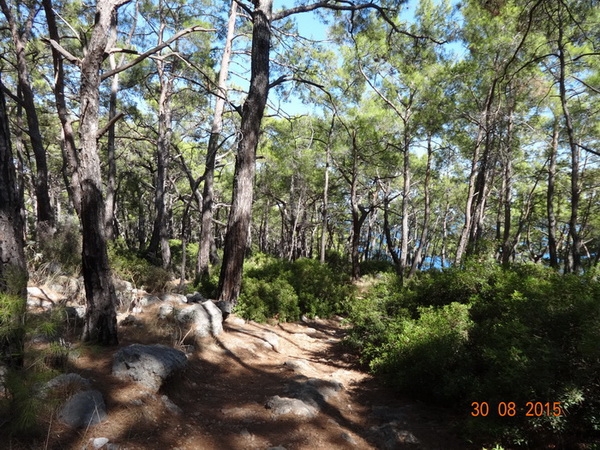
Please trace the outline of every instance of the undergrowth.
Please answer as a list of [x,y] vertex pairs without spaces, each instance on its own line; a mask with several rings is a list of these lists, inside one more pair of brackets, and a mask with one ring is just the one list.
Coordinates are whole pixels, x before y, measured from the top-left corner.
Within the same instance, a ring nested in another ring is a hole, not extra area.
[[[466,439],[484,444],[496,443],[511,446],[528,446],[533,449],[553,442],[567,448],[580,440],[595,441],[600,435],[600,346],[600,287],[597,270],[583,275],[563,275],[540,265],[515,265],[505,270],[496,264],[470,262],[464,267],[418,274],[401,288],[394,274],[386,274],[358,301],[349,307],[349,319],[354,326],[346,342],[361,353],[362,362],[400,392],[461,411],[465,420],[459,425]],[[532,411],[526,402],[559,403],[563,414],[556,414],[550,409]],[[474,402],[487,402],[491,411],[484,417],[472,417]],[[512,401],[517,409],[512,417],[497,408]]]

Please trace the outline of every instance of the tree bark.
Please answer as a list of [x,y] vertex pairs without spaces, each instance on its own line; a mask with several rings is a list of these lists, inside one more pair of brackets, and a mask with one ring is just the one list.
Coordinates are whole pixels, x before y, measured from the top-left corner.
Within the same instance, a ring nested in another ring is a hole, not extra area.
[[569,109],[568,107],[566,79],[566,51],[564,42],[562,17],[559,16],[558,37],[559,79],[558,79],[560,99],[571,156],[571,212],[569,222],[569,234],[571,238],[571,249],[569,256],[566,260],[565,272],[577,272],[581,267],[581,253],[583,244],[578,227],[579,217],[579,205],[581,196],[580,179],[580,150],[576,142],[574,128]]
[[217,97],[215,103],[215,109],[207,151],[204,178],[204,184],[202,202],[201,233],[197,265],[197,277],[201,279],[209,276],[209,262],[216,260],[216,253],[213,223],[214,183],[214,175],[216,159],[222,128],[223,114],[227,92],[227,86],[228,70],[231,57],[232,43],[234,37],[237,12],[237,1],[232,0],[228,24],[228,30],[221,62],[217,87]]
[[158,135],[156,151],[157,157],[157,172],[155,184],[155,207],[156,213],[151,241],[148,250],[148,254],[157,259],[159,252],[162,267],[166,269],[170,266],[171,254],[168,240],[169,236],[168,229],[168,213],[166,203],[166,185],[170,156],[170,147],[172,131],[171,122],[172,118],[171,99],[173,88],[173,76],[166,68],[167,63],[162,59],[157,61],[160,84],[161,88],[158,105]]
[[27,118],[28,133],[36,163],[36,173],[34,181],[36,201],[37,225],[37,241],[43,243],[54,234],[55,221],[54,212],[52,208],[49,193],[47,159],[35,104],[34,94],[31,85],[26,52],[26,47],[36,10],[30,7],[29,16],[24,25],[17,24],[15,18],[5,0],[0,0],[0,6],[7,21],[10,29],[16,56],[18,81]]
[[551,267],[555,269],[559,269],[559,261],[558,257],[556,233],[557,229],[557,224],[556,215],[554,209],[554,198],[556,178],[557,160],[559,137],[559,131],[558,120],[555,119],[553,130],[552,140],[549,151],[550,153],[549,158],[546,203],[547,210],[548,230],[548,240],[549,262]]
[[116,316],[116,297],[109,266],[105,230],[105,210],[97,142],[99,105],[100,69],[109,41],[111,25],[116,18],[116,9],[127,0],[98,1],[96,8],[96,20],[88,46],[88,50],[81,62],[80,117],[78,160],[77,171],[80,179],[81,203],[80,215],[83,239],[82,266],[87,303],[87,309],[82,340],[97,342],[103,345],[114,345],[118,343]]
[[0,294],[9,296],[2,303],[3,309],[0,324],[4,330],[0,338],[0,364],[13,368],[23,368],[24,336],[23,322],[26,308],[26,298],[27,272],[24,251],[24,239],[22,213],[22,198],[19,192],[10,139],[10,133],[2,82],[0,79]]
[[247,244],[253,197],[253,185],[255,170],[256,149],[258,144],[260,128],[269,91],[269,61],[271,30],[272,0],[254,0],[255,7],[252,14],[253,22],[252,50],[251,55],[251,73],[249,93],[243,106],[240,134],[237,150],[232,200],[224,246],[224,253],[219,282],[219,299],[231,306],[236,303],[240,292],[244,258]]
[[[77,155],[75,137],[67,106],[65,92],[65,76],[63,64],[63,57],[53,45],[51,49],[53,61],[54,73],[54,92],[57,112],[62,128],[62,143],[61,147],[63,158],[63,164],[62,173],[69,196],[76,211],[80,216],[81,202],[80,181],[77,169]],[[42,0],[47,22],[49,36],[51,40],[60,43],[60,34],[59,36],[52,0]]]

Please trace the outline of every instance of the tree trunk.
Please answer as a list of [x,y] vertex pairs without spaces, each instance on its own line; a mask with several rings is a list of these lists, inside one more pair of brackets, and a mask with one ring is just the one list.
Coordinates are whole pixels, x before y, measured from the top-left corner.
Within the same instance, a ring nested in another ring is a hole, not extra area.
[[217,90],[217,95],[213,120],[207,151],[204,178],[204,185],[202,201],[201,235],[197,266],[197,277],[201,279],[209,276],[209,263],[216,258],[216,253],[213,220],[214,174],[217,153],[222,129],[223,115],[227,90],[228,69],[231,57],[232,46],[235,30],[235,23],[237,15],[237,2],[233,0],[229,16],[227,36],[221,62]]
[[563,40],[562,20],[558,27],[558,33],[559,81],[559,89],[560,97],[571,156],[571,213],[569,221],[569,234],[571,238],[571,250],[566,263],[565,272],[577,272],[581,267],[581,253],[583,244],[578,227],[579,217],[579,206],[581,194],[580,184],[579,180],[580,176],[580,150],[576,142],[574,129],[567,102],[566,71],[566,55],[565,44]]
[[429,225],[431,208],[430,187],[432,152],[432,135],[429,133],[427,141],[427,159],[424,183],[424,202],[425,206],[424,209],[423,226],[419,240],[418,247],[409,273],[409,277],[414,275],[419,267],[421,266],[424,255],[424,250],[427,246],[429,229]]
[[158,104],[158,124],[157,155],[157,174],[155,184],[155,207],[156,213],[151,241],[148,250],[148,254],[157,259],[159,251],[162,267],[166,269],[170,266],[171,256],[168,238],[168,214],[166,204],[166,185],[170,155],[170,148],[172,131],[171,124],[172,117],[171,100],[173,89],[173,76],[167,68],[167,63],[161,58],[157,63],[161,89]]
[[22,198],[19,191],[11,146],[9,125],[4,96],[2,82],[0,79],[0,294],[3,298],[1,306],[0,326],[4,329],[0,335],[0,364],[12,368],[23,368],[24,336],[23,322],[26,309],[26,298],[27,272],[24,251],[24,239],[22,213]]
[[[69,196],[76,211],[80,216],[81,200],[81,195],[79,174],[77,170],[77,154],[74,133],[66,102],[65,89],[65,77],[63,63],[63,57],[53,45],[51,49],[54,69],[54,92],[57,112],[62,128],[62,143],[61,147],[63,158],[63,164],[62,173]],[[47,22],[49,38],[59,44],[60,40],[52,0],[42,0]]]
[[26,54],[26,48],[35,12],[32,8],[29,12],[29,17],[23,25],[17,24],[13,15],[5,0],[0,0],[0,6],[9,25],[15,50],[17,66],[18,83],[22,94],[23,105],[26,112],[28,132],[36,163],[36,172],[34,180],[36,201],[37,225],[37,239],[40,244],[54,235],[55,219],[49,195],[48,176],[46,153],[40,129],[33,90],[31,86]]
[[559,138],[559,131],[558,120],[555,119],[553,130],[552,142],[549,150],[550,154],[549,156],[548,175],[546,200],[548,227],[548,240],[549,262],[551,267],[555,269],[559,268],[556,233],[557,225],[556,217],[554,209],[554,199],[557,164],[557,158]]
[[224,253],[219,282],[219,299],[231,307],[236,303],[240,292],[242,273],[251,216],[256,153],[261,123],[265,108],[269,89],[269,60],[271,29],[272,0],[254,0],[252,49],[251,56],[251,73],[249,93],[243,106],[241,126],[236,159],[232,200],[224,246]]
[[96,20],[88,46],[87,53],[81,62],[80,117],[78,161],[77,171],[80,179],[81,203],[80,217],[82,225],[83,244],[82,259],[82,267],[87,303],[87,309],[82,340],[97,342],[103,345],[116,345],[118,342],[116,316],[116,298],[108,261],[105,227],[105,209],[102,191],[102,183],[97,144],[99,103],[100,70],[104,55],[109,43],[110,27],[116,17],[116,9],[124,0],[98,2],[96,9]]

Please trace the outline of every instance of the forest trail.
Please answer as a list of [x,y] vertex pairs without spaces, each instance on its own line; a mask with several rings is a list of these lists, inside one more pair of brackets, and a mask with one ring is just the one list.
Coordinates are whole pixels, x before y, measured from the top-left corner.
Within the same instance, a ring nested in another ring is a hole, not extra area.
[[[189,365],[185,371],[168,381],[158,394],[147,392],[136,385],[118,380],[111,375],[112,355],[117,349],[85,348],[72,362],[72,370],[92,380],[104,395],[108,411],[108,420],[86,430],[72,431],[55,421],[48,429],[48,449],[91,449],[94,438],[107,438],[109,442],[104,448],[139,450],[156,449],[190,450],[251,449],[323,450],[340,449],[457,449],[466,447],[449,431],[452,420],[448,412],[401,399],[381,386],[376,379],[360,370],[355,357],[341,343],[346,330],[339,319],[323,320],[319,319],[296,323],[259,324],[245,321],[233,315],[224,323],[224,332],[193,348],[179,345],[188,351]],[[137,317],[136,325],[119,328],[121,339],[120,347],[133,343],[174,345],[183,342],[182,329],[159,330],[155,310],[149,308]],[[324,391],[311,415],[306,410],[282,412],[276,405],[270,409],[265,406],[272,398],[302,397],[295,388],[307,384],[312,386],[341,387]]]

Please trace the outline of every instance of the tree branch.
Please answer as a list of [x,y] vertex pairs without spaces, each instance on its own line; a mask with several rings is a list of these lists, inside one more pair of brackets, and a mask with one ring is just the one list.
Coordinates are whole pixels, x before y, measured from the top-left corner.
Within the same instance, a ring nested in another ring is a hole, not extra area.
[[75,65],[80,66],[82,60],[73,55],[61,46],[59,43],[52,39],[43,38],[42,41],[50,44],[52,48],[53,48],[63,56],[70,62]]
[[180,38],[193,32],[212,32],[216,30],[212,29],[209,29],[199,26],[192,26],[177,33],[169,39],[158,45],[143,53],[132,61],[102,74],[101,79],[102,81],[116,74],[126,70],[136,65],[152,55],[158,52]]
[[97,132],[96,138],[97,140],[101,138],[109,129],[110,127],[123,117],[124,117],[124,112],[120,112],[114,116],[102,129]]
[[579,148],[583,149],[583,150],[593,154],[597,156],[600,156],[600,151],[597,151],[590,148],[586,146],[580,144],[576,144]]

